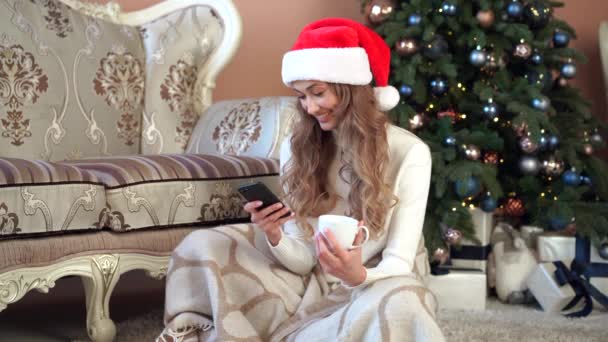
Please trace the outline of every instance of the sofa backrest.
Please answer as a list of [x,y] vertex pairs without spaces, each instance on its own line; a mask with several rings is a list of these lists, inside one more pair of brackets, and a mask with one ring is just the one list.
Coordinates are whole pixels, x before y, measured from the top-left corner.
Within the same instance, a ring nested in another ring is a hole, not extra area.
[[0,6],[10,19],[0,22],[0,156],[33,159],[59,160],[98,156],[183,152],[200,112],[211,104],[211,94],[216,76],[231,57],[239,43],[241,30],[240,18],[231,2],[226,0],[168,0],[139,12],[121,13],[115,2],[105,6],[70,0],[2,0]]

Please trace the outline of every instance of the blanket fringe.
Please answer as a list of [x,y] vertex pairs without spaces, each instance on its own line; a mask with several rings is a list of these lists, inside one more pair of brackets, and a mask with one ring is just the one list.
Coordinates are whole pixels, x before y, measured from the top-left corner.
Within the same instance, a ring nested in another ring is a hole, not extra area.
[[182,342],[186,336],[194,332],[201,331],[205,332],[213,328],[213,324],[203,324],[201,325],[197,325],[181,327],[176,330],[166,327],[165,328],[160,335],[154,342]]

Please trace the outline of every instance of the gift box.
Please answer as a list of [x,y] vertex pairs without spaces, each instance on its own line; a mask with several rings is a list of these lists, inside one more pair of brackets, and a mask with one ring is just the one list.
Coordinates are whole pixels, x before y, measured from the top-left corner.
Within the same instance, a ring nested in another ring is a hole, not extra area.
[[520,230],[521,236],[524,240],[529,248],[537,249],[537,243],[538,237],[544,233],[544,231],[542,228],[534,226],[530,226],[524,225],[525,226],[521,226]]
[[428,289],[436,295],[439,309],[485,310],[486,305],[487,290],[486,281],[486,274],[480,270],[467,270],[449,269],[448,273],[440,275],[431,275],[428,279]]
[[557,267],[554,263],[549,262],[538,264],[535,270],[529,276],[526,281],[528,288],[542,307],[545,312],[556,313],[560,313],[564,307],[572,301],[576,295],[574,290],[570,284],[559,285],[555,274]]
[[537,237],[537,249],[539,258],[539,262],[546,262],[561,261],[567,264],[571,263],[575,256],[575,237],[545,234],[543,234]]
[[475,236],[482,244],[478,244],[468,239],[462,239],[460,246],[453,247],[450,251],[450,259],[451,267],[455,268],[474,269],[482,270],[485,274],[488,255],[491,249],[490,240],[493,227],[493,215],[478,208],[470,210],[473,222],[475,232]]
[[[608,276],[604,274],[600,275],[601,272],[594,273],[593,270],[597,270],[601,267],[608,267],[608,260],[602,258],[599,254],[597,248],[589,243],[582,240],[577,241],[577,238],[569,236],[563,236],[544,234],[538,237],[538,248],[539,262],[549,262],[560,261],[569,266],[578,253],[582,255],[581,259],[578,264],[588,265],[591,273],[588,273],[590,285],[592,285],[604,295],[608,295]],[[606,308],[594,299],[594,306],[605,310]],[[577,251],[577,242],[578,244],[579,251]]]

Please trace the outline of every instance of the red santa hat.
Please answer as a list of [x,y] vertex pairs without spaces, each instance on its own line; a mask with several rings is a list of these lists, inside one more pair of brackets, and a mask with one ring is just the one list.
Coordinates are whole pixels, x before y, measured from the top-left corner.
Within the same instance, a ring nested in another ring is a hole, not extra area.
[[284,55],[282,65],[282,78],[285,85],[297,80],[315,80],[327,82],[360,85],[369,84],[373,79],[375,83],[374,93],[377,101],[377,108],[383,111],[389,110],[396,106],[399,101],[399,95],[398,90],[388,84],[390,61],[390,48],[379,35],[362,24],[349,19],[337,18],[328,18],[311,23],[303,29],[291,50]]

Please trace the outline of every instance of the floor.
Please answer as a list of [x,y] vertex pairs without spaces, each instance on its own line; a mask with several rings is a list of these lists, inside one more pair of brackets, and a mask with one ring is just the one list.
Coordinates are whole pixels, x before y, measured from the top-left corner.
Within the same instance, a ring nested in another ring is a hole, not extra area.
[[[86,325],[86,318],[84,290],[80,278],[76,277],[62,278],[57,282],[55,287],[45,294],[34,291],[29,292],[26,296],[16,303],[8,305],[7,309],[0,313],[0,342],[8,341],[15,342],[48,342],[71,341],[73,336],[80,336]],[[164,282],[147,277],[143,272],[133,271],[122,276],[111,299],[111,310],[110,317],[117,323],[153,310],[163,307]]]

